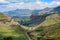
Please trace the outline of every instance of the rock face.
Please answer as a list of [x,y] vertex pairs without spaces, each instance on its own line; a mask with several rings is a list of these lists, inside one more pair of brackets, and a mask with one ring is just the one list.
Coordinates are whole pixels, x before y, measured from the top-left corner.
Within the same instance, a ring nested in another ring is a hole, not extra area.
[[[42,23],[43,21],[46,20],[46,17],[52,14],[43,14],[43,13],[40,13],[40,15],[39,14],[38,15],[32,15],[30,17],[31,19],[30,22],[34,24],[39,24]],[[53,13],[52,13],[53,14]]]
[[31,16],[31,18],[30,22],[34,24],[37,23],[35,24],[39,24],[43,21],[44,21],[46,16],[42,16],[36,15],[38,16]]

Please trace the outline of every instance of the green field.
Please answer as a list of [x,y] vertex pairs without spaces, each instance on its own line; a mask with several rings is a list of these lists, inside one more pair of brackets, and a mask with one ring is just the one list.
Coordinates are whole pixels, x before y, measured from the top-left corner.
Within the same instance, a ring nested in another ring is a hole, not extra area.
[[10,37],[14,40],[28,40],[28,39],[25,34],[24,34],[22,30],[19,30],[21,29],[17,26],[3,26],[5,27],[1,26],[0,27],[0,40],[4,40],[2,39]]

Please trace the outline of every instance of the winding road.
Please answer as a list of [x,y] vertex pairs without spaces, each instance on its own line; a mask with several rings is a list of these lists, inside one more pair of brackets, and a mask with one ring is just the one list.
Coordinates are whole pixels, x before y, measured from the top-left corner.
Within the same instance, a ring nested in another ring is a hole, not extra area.
[[21,28],[29,32],[32,31],[33,31],[39,27],[41,26],[39,25],[38,25],[34,27],[28,27],[20,25]]

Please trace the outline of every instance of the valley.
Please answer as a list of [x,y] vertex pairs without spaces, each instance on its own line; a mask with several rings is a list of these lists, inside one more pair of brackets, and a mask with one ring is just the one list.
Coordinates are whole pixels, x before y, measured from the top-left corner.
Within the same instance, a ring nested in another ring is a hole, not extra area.
[[[34,11],[33,14],[32,14],[29,16],[29,15],[28,16],[20,16],[18,12],[20,12],[21,10],[17,12],[15,9],[16,13],[18,13],[16,17],[16,14],[14,14],[12,15],[12,13],[14,13],[14,12],[12,12],[11,11],[9,12],[10,15],[10,12],[11,12],[11,15],[10,16],[3,13],[0,13],[0,40],[60,40],[60,10],[55,10],[60,8],[60,6],[57,7],[56,8],[53,8],[53,10],[49,10],[48,8],[47,10],[44,9],[44,10],[42,10],[42,11],[40,10],[38,11],[37,14],[36,13],[34,14]],[[25,12],[26,13],[28,10]],[[28,12],[30,13],[31,11]],[[19,10],[18,8],[17,10]],[[40,13],[39,11],[41,11]],[[25,11],[26,9],[24,10]],[[36,12],[36,10],[35,11]],[[22,10],[23,11],[23,10]],[[48,10],[48,11],[47,11]],[[28,13],[27,13],[28,14]],[[22,15],[22,14],[21,15]],[[24,15],[24,14],[23,15]]]

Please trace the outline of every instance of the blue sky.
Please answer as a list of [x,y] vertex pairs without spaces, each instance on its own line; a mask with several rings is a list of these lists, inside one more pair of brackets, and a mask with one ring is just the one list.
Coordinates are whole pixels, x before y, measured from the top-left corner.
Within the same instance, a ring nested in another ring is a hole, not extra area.
[[32,2],[40,1],[43,2],[48,2],[49,3],[53,1],[54,0],[6,0],[12,2],[12,3],[23,2],[27,3]]
[[0,12],[10,11],[10,10],[23,9],[32,9],[30,10],[39,9],[43,9],[47,7],[51,8],[54,7],[59,6],[60,4],[60,0],[0,0]]
[[40,0],[38,1],[45,2],[49,3],[53,1],[54,0]]

